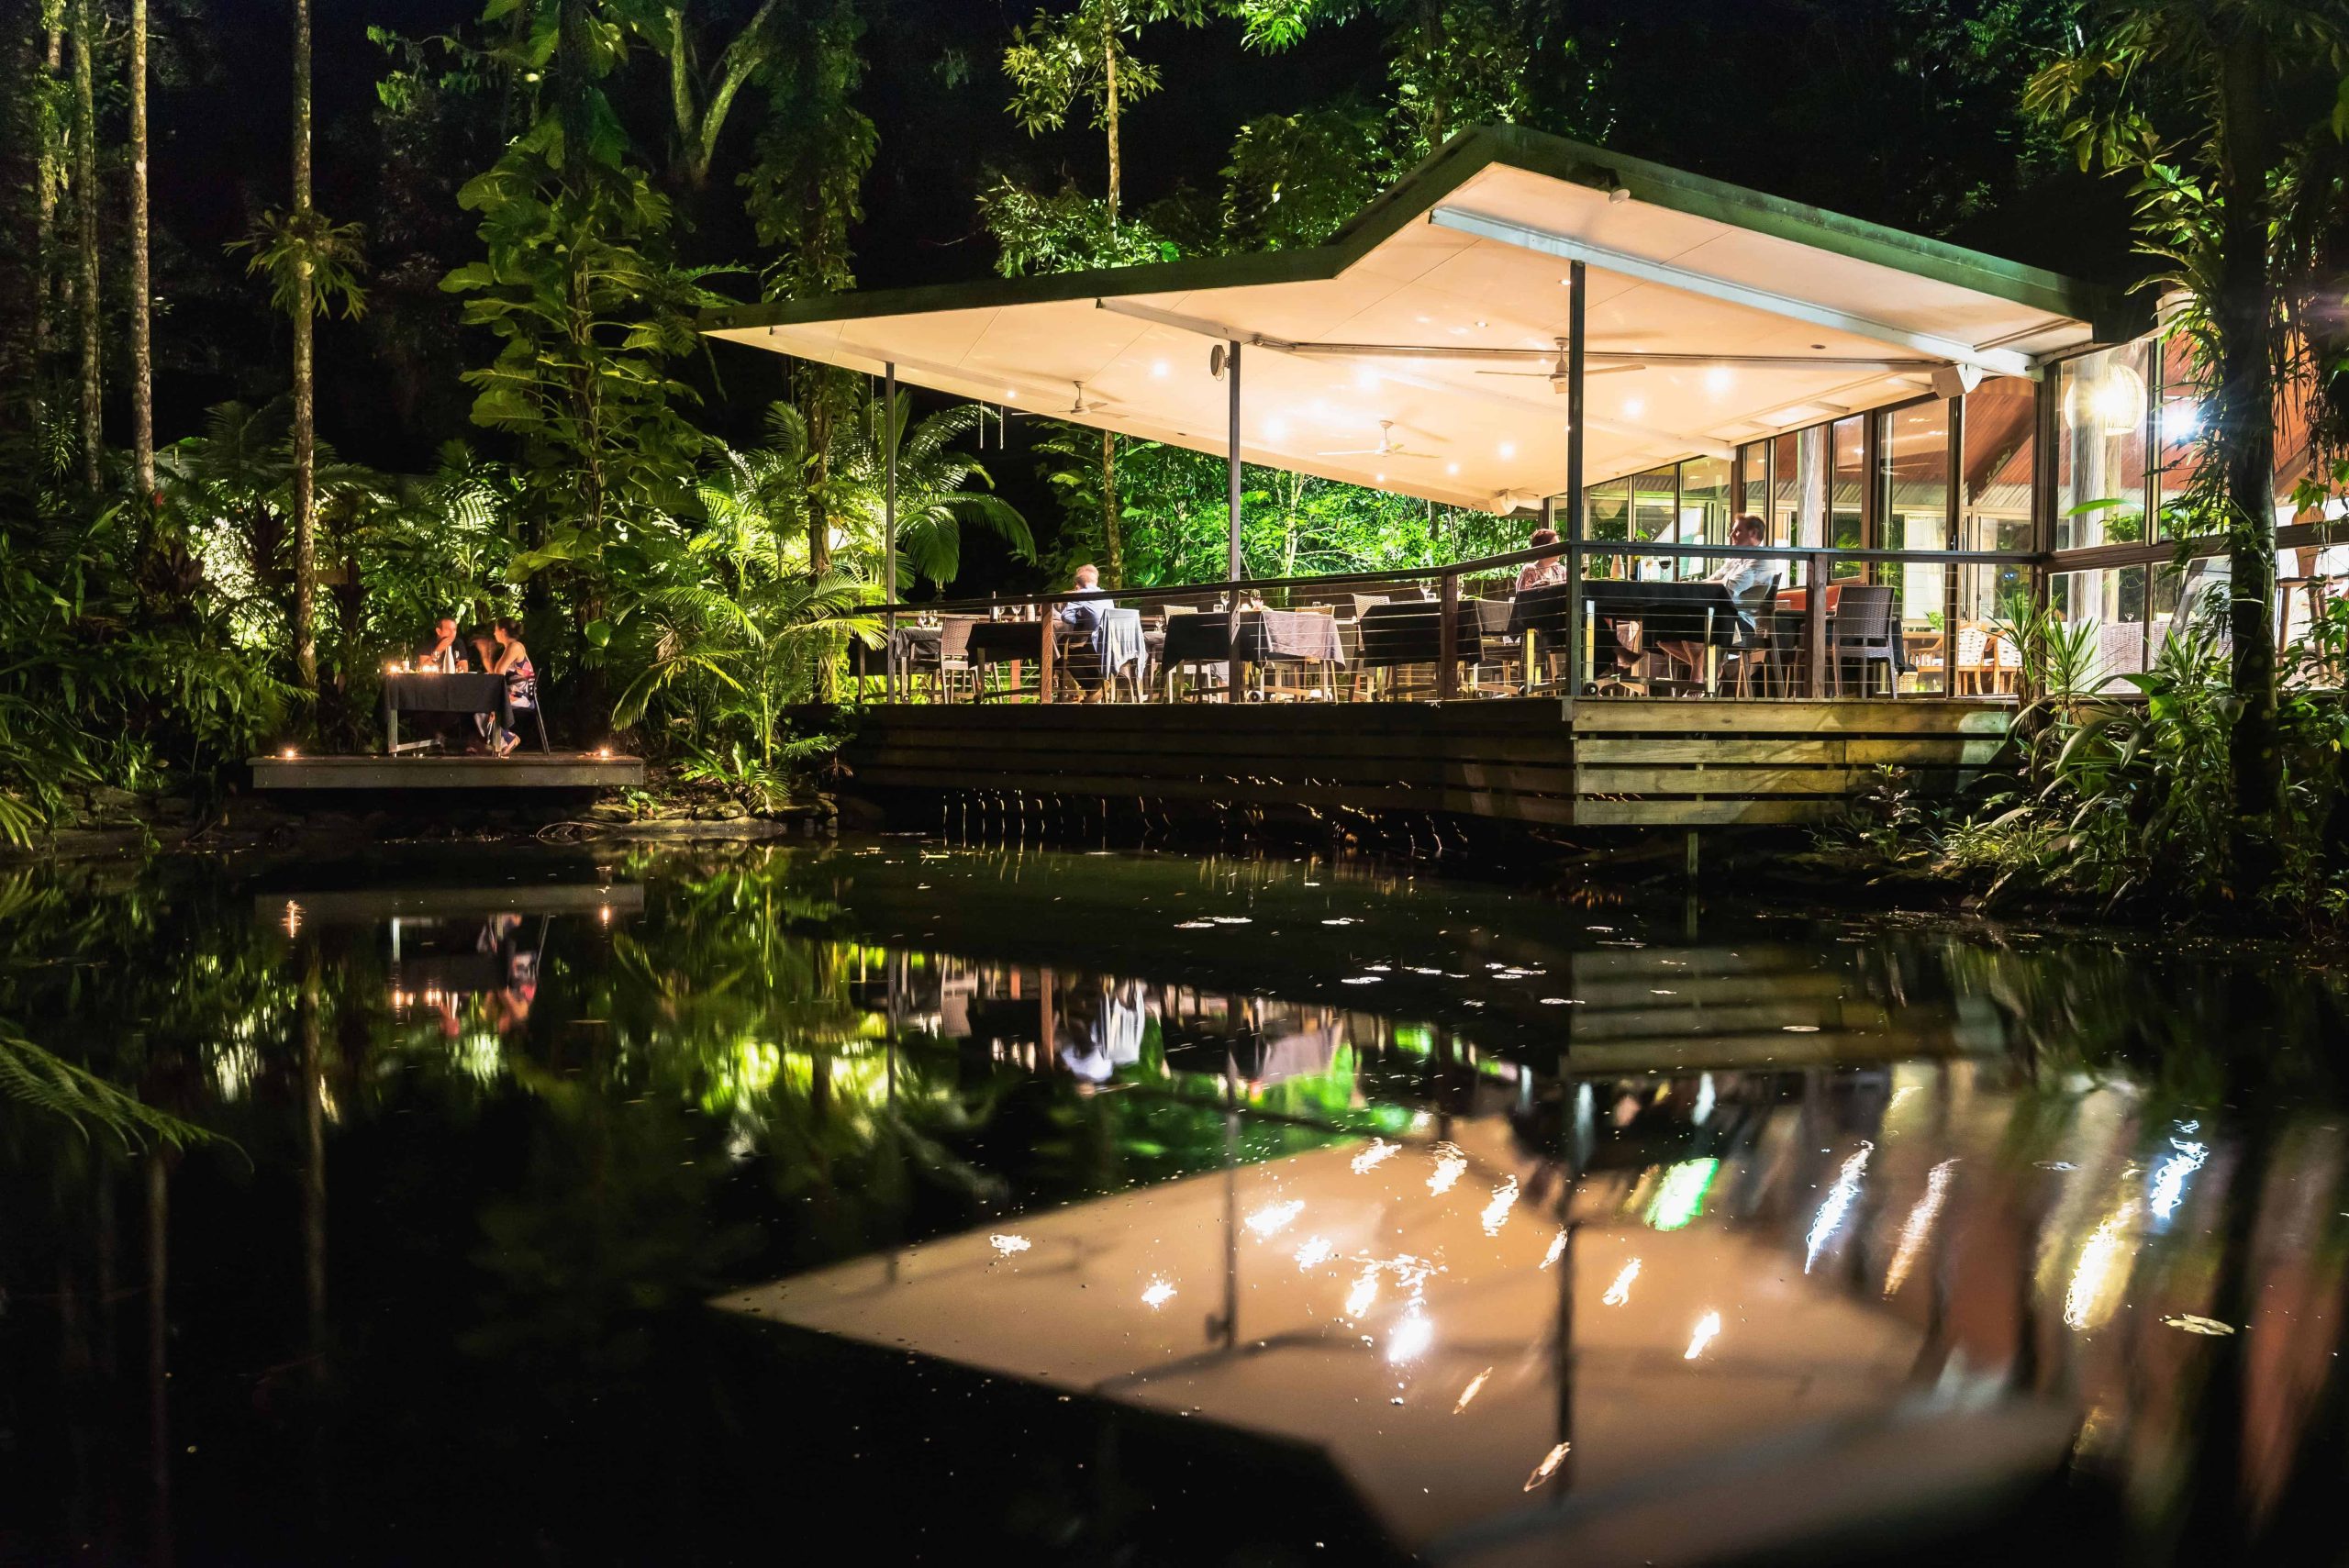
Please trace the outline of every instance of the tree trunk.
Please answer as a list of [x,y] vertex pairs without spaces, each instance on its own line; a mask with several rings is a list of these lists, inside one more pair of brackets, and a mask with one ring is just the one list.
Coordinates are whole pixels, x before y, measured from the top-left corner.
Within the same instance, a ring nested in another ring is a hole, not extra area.
[[2241,891],[2256,892],[2272,873],[2281,788],[2275,633],[2274,392],[2270,339],[2276,315],[2268,251],[2267,174],[2274,154],[2266,102],[2267,61],[2263,45],[2247,27],[2231,44],[2222,67],[2222,166],[2216,297],[2212,301],[2219,355],[2216,408],[2228,507],[2232,689],[2240,706],[2231,736],[2230,755],[2234,799],[2233,862]]
[[142,518],[150,514],[156,486],[152,411],[152,369],[149,235],[147,0],[130,0],[129,124],[130,148],[130,311],[133,389],[132,406],[134,467]]
[[78,302],[81,352],[80,430],[85,487],[95,495],[99,485],[102,440],[100,317],[99,199],[95,150],[93,64],[95,16],[92,0],[75,0],[73,37],[75,176],[80,255]]
[[[293,496],[295,543],[295,648],[298,684],[315,699],[318,692],[316,627],[316,560],[314,303],[310,258],[306,248],[296,254],[293,332]],[[309,0],[295,0],[293,151],[293,221],[303,246],[308,245],[312,222],[311,157],[311,27]]]
[[1117,486],[1115,461],[1115,434],[1105,429],[1101,434],[1102,449],[1102,519],[1104,533],[1103,587],[1120,588],[1124,586],[1124,544],[1122,535],[1122,516]]
[[1116,8],[1103,8],[1105,86],[1104,111],[1108,165],[1107,202],[1111,231],[1115,233],[1119,218],[1121,195],[1121,166],[1119,139],[1119,95],[1117,69]]
[[47,107],[63,61],[64,10],[62,0],[45,0],[43,10],[45,42],[42,71],[38,76],[39,102],[28,96],[24,109],[38,141],[36,170],[36,241],[32,261],[34,313],[31,324],[30,407],[31,428],[38,433],[46,427],[51,385],[54,314],[58,295],[54,267],[57,200],[64,176],[60,147]]

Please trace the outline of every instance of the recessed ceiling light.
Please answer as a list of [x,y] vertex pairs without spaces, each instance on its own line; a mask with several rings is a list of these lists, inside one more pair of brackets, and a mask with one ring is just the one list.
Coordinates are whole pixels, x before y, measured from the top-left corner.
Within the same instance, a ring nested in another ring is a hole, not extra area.
[[1513,442],[1504,441],[1499,444],[1497,450],[1499,457],[1504,460],[1513,459],[1517,450]]
[[1384,473],[1377,473],[1374,474],[1374,484],[1385,484],[1386,476]]
[[1270,440],[1278,441],[1286,439],[1288,432],[1288,427],[1286,419],[1276,417],[1265,421],[1263,428],[1265,438]]
[[1003,396],[1006,401],[1016,399],[1018,394],[1017,389],[1008,387],[1004,390]]
[[1447,463],[1446,470],[1447,475],[1456,476],[1460,471],[1460,465],[1455,462]]
[[1164,379],[1170,374],[1170,367],[1167,361],[1162,359],[1154,361],[1151,368],[1151,373],[1153,378]]
[[1734,373],[1727,366],[1716,366],[1708,370],[1703,380],[1707,392],[1715,396],[1724,395],[1731,388],[1734,381]]
[[1638,418],[1644,411],[1643,400],[1634,397],[1626,399],[1622,406],[1622,412],[1627,418]]
[[1375,367],[1364,366],[1355,371],[1354,384],[1357,390],[1364,392],[1375,391],[1381,384],[1380,374]]

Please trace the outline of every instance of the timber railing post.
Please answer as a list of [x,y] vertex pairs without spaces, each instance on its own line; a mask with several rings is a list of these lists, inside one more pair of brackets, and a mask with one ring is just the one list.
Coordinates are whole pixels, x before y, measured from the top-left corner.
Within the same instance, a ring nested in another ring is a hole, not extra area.
[[1804,643],[1809,674],[1806,695],[1815,698],[1826,696],[1830,689],[1826,665],[1827,647],[1827,597],[1830,559],[1824,552],[1814,552],[1807,558],[1807,590],[1805,605]]
[[1439,601],[1438,665],[1435,692],[1438,702],[1456,698],[1459,653],[1460,579],[1457,572],[1447,572],[1442,576]]
[[1058,621],[1055,606],[1046,604],[1039,606],[1040,644],[1038,703],[1046,704],[1052,702],[1055,679],[1056,631]]

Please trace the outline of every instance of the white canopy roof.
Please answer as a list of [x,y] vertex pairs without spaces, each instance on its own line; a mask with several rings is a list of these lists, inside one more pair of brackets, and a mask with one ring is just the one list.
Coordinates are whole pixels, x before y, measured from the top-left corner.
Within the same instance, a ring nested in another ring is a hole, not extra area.
[[1593,483],[1909,396],[1984,374],[2029,375],[2047,358],[2132,334],[2094,289],[2068,279],[1524,130],[1508,127],[1464,132],[1323,248],[807,300],[711,312],[709,335],[876,374],[892,361],[905,383],[1219,454],[1226,449],[1229,387],[1209,370],[1214,343],[1242,342],[1242,455],[1254,462],[1470,507],[1507,511],[1566,489],[1567,462],[1562,347],[1567,329],[1569,262],[1587,263],[1586,474]]

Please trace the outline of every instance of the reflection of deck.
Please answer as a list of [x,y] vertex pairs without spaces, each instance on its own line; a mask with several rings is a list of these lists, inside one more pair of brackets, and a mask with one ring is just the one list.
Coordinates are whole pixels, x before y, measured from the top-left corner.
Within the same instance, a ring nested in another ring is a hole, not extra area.
[[250,761],[257,791],[440,791],[499,792],[640,786],[644,777],[643,762],[639,758],[557,752],[550,754],[520,753],[504,759],[485,756],[408,757],[363,756],[257,757]]
[[257,914],[274,920],[291,905],[307,920],[339,924],[369,924],[395,919],[478,917],[505,913],[533,915],[641,913],[644,901],[644,888],[637,884],[524,884],[477,886],[460,885],[257,893],[253,901]]
[[1908,769],[1920,794],[1948,794],[1980,770],[2002,745],[2012,706],[1974,699],[1772,700],[1584,700],[1515,698],[1444,703],[1131,706],[910,705],[866,707],[844,756],[855,787],[882,795],[1049,795],[1320,810],[1424,811],[1561,826],[1761,824],[1819,820],[1887,765]]

